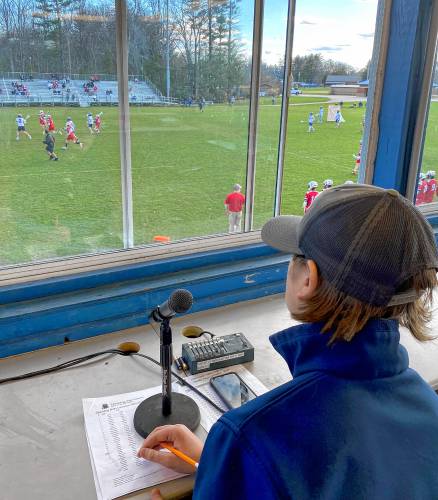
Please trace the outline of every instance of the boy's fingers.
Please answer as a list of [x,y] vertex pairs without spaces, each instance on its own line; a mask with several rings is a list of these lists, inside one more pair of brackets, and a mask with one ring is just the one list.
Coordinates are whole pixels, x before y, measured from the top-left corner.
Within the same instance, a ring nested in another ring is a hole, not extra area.
[[173,454],[165,452],[157,451],[153,449],[147,448],[142,448],[139,452],[139,456],[145,459],[159,464],[172,469],[172,465],[174,465],[176,457]]
[[175,438],[174,426],[166,425],[168,426],[163,426],[155,428],[145,439],[142,445],[142,447],[152,448],[156,446],[161,442],[173,442]]
[[154,489],[151,491],[150,498],[152,500],[163,500],[163,498],[159,489]]

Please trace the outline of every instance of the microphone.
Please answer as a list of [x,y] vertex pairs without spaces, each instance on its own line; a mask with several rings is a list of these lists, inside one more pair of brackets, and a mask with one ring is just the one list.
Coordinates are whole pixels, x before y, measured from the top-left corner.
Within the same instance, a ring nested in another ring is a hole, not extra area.
[[193,296],[188,290],[184,289],[176,289],[170,296],[167,300],[157,307],[151,312],[150,317],[157,322],[160,322],[169,319],[178,313],[184,313],[188,311],[191,307],[193,303]]
[[[200,424],[200,412],[197,404],[189,397],[183,394],[172,392],[172,372],[171,368],[173,356],[172,351],[172,333],[170,321],[175,314],[187,312],[191,307],[193,302],[193,296],[188,290],[178,289],[173,292],[167,300],[153,310],[149,317],[160,323],[160,361],[162,376],[162,387],[161,394],[157,394],[146,399],[137,408],[134,415],[134,427],[140,436],[145,437],[157,427],[165,425],[182,424],[186,425],[189,429],[193,430]],[[172,406],[172,400],[176,404]]]

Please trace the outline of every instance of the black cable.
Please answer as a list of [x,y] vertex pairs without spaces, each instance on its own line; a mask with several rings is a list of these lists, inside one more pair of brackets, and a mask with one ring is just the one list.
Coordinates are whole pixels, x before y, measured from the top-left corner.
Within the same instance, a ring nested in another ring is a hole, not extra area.
[[[50,373],[71,367],[90,360],[103,355],[110,354],[117,354],[125,356],[131,356],[136,355],[144,358],[161,367],[160,363],[151,357],[138,352],[130,351],[125,351],[118,349],[111,349],[91,354],[78,358],[76,358],[48,368],[4,379],[0,379],[0,385],[9,382],[22,380]],[[172,370],[172,374],[184,385],[188,387],[201,397],[222,414],[226,412],[217,405],[209,398],[178,374]]]
[[202,336],[204,334],[209,334],[211,338],[215,337],[215,334],[211,333],[212,332],[206,331],[205,330],[201,332],[200,336]]
[[62,363],[45,369],[35,371],[20,375],[15,376],[0,380],[0,385],[9,382],[22,380],[36,376],[45,374],[57,371],[63,369],[68,368],[106,354],[118,354],[126,356],[132,354],[128,352],[122,351],[118,349],[112,349],[103,351],[91,354]]

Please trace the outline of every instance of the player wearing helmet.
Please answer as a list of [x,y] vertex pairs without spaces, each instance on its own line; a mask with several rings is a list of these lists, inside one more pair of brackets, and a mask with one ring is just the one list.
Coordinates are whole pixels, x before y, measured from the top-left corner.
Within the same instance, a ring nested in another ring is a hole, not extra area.
[[93,128],[94,123],[93,118],[93,116],[91,112],[90,112],[88,113],[87,114],[87,124],[90,134],[92,134],[94,133]]
[[427,190],[424,197],[424,202],[426,203],[430,203],[436,200],[437,188],[437,182],[435,178],[436,173],[432,170],[431,170],[426,173]]
[[50,114],[48,114],[46,120],[48,131],[51,133],[56,133],[56,129],[53,118],[52,117]]
[[47,124],[45,115],[43,110],[40,110],[39,115],[39,123],[42,129],[43,134],[45,134],[46,124]]
[[67,149],[69,140],[70,141],[79,145],[81,149],[83,148],[83,144],[78,138],[75,134],[75,125],[71,118],[72,117],[68,117],[66,122],[65,129],[67,135],[64,146],[63,145],[62,149]]
[[96,114],[95,118],[94,119],[94,125],[95,123],[94,131],[97,133],[95,134],[100,134],[101,130],[101,118],[103,114],[101,111],[100,113]]
[[314,200],[319,193],[317,190],[318,184],[316,181],[310,181],[308,184],[308,190],[305,195],[303,205],[304,213],[308,211]]
[[419,179],[417,187],[417,192],[415,204],[420,205],[425,203],[425,198],[428,188],[428,184],[426,179],[426,175],[424,173],[420,173],[419,175]]
[[331,179],[327,179],[323,181],[323,190],[325,190],[331,188],[333,185],[333,180]]
[[359,171],[361,158],[362,144],[362,140],[360,140],[359,150],[357,154],[353,154],[353,158],[355,159],[355,165],[352,172],[355,175],[357,175]]
[[309,113],[308,122],[308,132],[314,132],[315,130],[313,126],[314,121],[314,117],[313,112],[311,112]]
[[25,134],[28,138],[30,141],[32,137],[26,130],[25,127],[28,116],[25,118],[20,114],[18,114],[16,120],[17,125],[16,140],[18,141],[21,133]]

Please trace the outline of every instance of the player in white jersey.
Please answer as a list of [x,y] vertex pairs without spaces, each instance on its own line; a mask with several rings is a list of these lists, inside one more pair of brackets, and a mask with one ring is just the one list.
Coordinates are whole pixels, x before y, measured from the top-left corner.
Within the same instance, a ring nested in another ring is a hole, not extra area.
[[21,114],[18,114],[16,119],[17,127],[16,140],[18,141],[21,133],[25,134],[29,139],[30,140],[32,139],[31,135],[25,130],[26,121],[28,117],[24,118]]
[[90,132],[90,134],[92,134],[94,133],[93,129],[94,121],[92,113],[88,112],[90,113],[87,113],[87,125]]
[[65,141],[65,145],[61,148],[63,149],[67,149],[69,140],[70,141],[79,145],[81,149],[83,148],[83,144],[78,138],[75,134],[75,125],[71,118],[69,117],[68,116],[67,121],[65,126],[65,130],[67,134],[67,136]]

